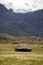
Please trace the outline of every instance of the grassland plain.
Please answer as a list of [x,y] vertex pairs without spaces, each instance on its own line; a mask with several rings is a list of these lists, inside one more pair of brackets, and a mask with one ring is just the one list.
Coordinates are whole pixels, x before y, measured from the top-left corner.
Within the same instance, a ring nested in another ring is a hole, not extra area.
[[43,45],[34,44],[30,44],[28,45],[32,48],[32,52],[16,52],[15,49],[18,44],[0,44],[0,65],[43,65]]
[[[25,36],[21,37],[16,37],[15,35],[15,37],[11,35],[5,34],[0,34],[0,65],[43,65],[43,38],[34,36],[30,37],[23,37]],[[32,49],[32,51],[30,52],[16,52],[15,49],[19,44],[28,44],[28,47],[29,45]]]

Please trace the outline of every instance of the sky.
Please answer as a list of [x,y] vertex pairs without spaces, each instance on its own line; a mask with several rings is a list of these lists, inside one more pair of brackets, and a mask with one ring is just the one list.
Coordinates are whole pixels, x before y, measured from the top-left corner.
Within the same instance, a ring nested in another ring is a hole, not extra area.
[[20,13],[30,12],[31,11],[32,12],[38,10],[43,9],[43,0],[0,0],[0,3],[6,5],[4,6],[8,8],[6,9],[11,9],[9,8],[13,9],[14,12],[22,12]]

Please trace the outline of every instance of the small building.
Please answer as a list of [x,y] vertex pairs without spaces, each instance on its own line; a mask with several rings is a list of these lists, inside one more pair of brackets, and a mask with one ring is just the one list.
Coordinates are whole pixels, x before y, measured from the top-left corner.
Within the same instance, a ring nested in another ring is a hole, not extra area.
[[27,45],[18,45],[16,49],[15,50],[15,51],[19,51],[22,52],[20,51],[25,52],[31,52],[33,50]]

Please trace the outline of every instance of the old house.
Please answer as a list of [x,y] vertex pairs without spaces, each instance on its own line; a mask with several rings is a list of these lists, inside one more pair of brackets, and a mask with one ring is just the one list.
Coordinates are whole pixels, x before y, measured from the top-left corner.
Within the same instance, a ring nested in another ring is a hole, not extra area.
[[20,44],[22,45],[18,45],[15,50],[16,51],[28,52],[31,52],[32,50],[28,45],[24,45]]

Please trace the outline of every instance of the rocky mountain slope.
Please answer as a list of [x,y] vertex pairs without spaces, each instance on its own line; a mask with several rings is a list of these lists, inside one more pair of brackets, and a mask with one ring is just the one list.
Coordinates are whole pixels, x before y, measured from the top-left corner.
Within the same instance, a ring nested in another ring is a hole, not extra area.
[[43,38],[43,10],[39,10],[34,12],[24,13],[14,13],[12,9],[8,10],[4,5],[0,4],[0,33],[4,33],[11,34],[17,36],[42,36]]

